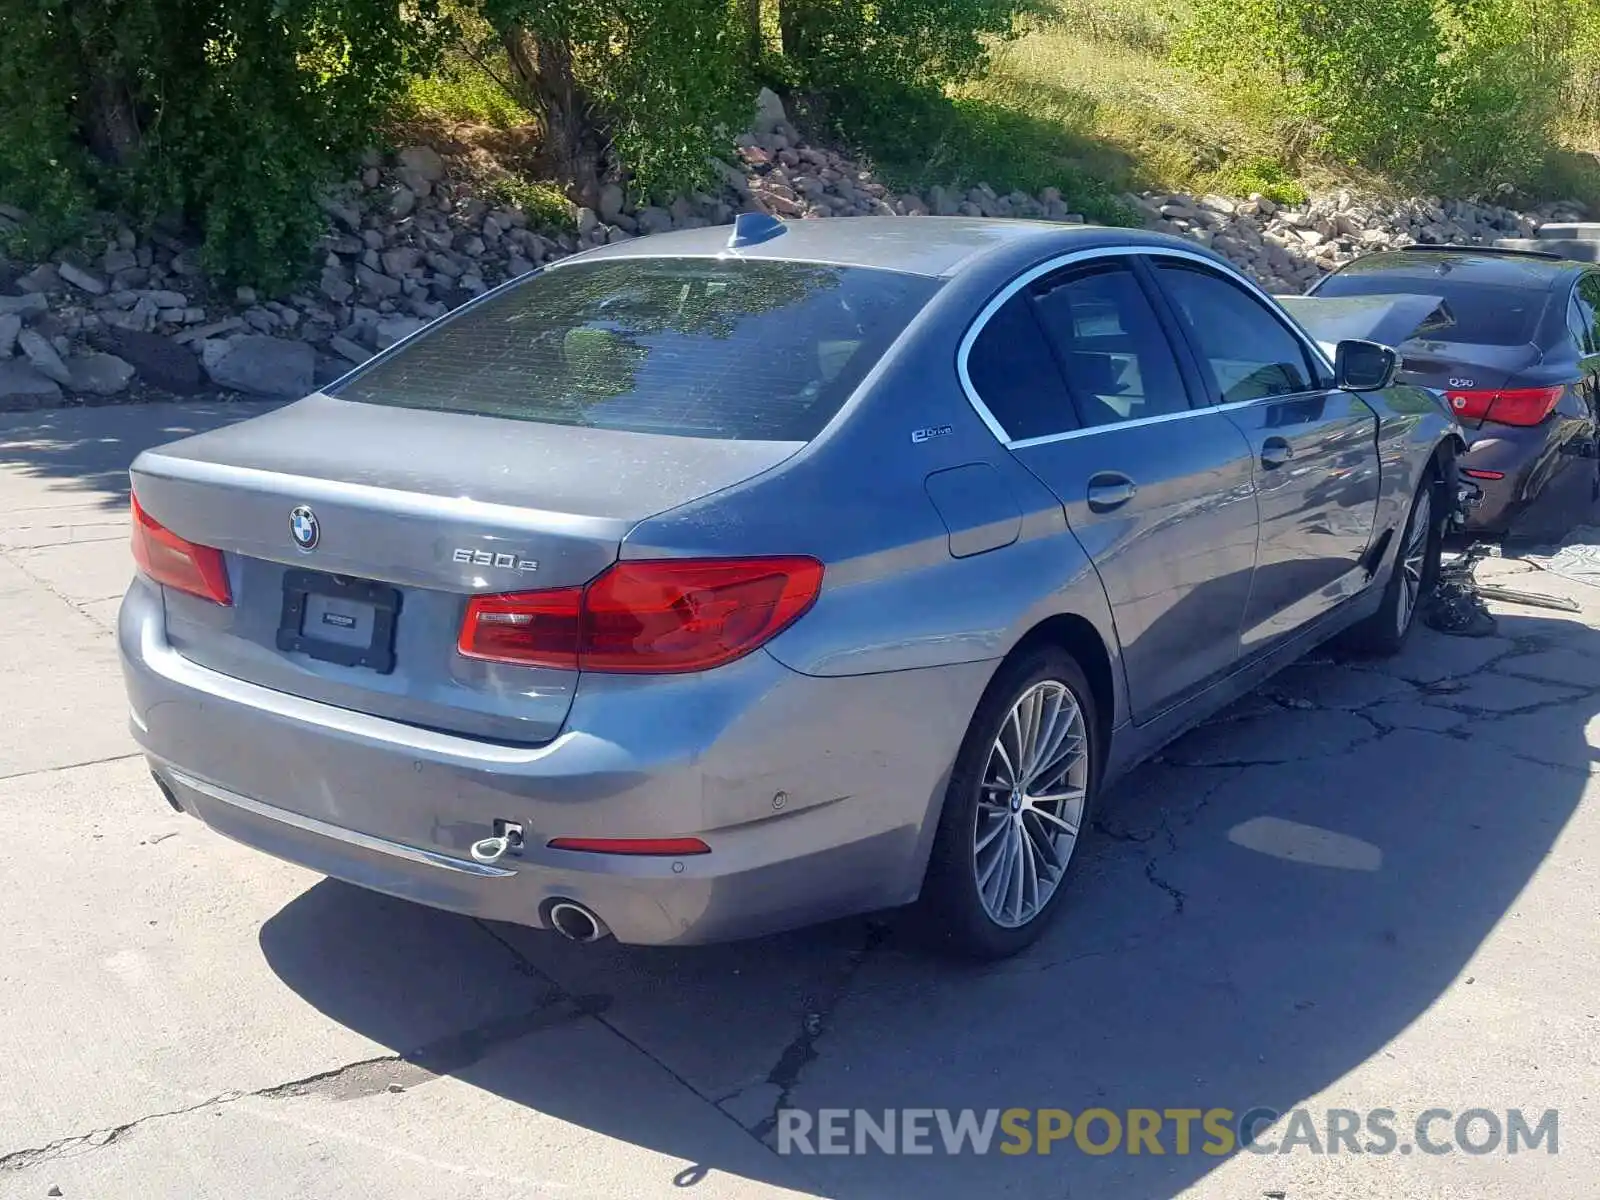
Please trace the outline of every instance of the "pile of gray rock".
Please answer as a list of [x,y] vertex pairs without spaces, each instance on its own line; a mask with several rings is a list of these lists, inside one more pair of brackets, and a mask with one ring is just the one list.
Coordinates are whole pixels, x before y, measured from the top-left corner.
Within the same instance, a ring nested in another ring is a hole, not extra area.
[[1583,214],[1582,206],[1570,203],[1549,205],[1531,214],[1492,204],[1422,198],[1380,201],[1359,199],[1347,190],[1297,206],[1281,207],[1260,194],[1241,200],[1218,196],[1161,195],[1135,198],[1149,226],[1204,244],[1230,260],[1277,294],[1297,293],[1328,272],[1362,255],[1420,245],[1492,245],[1509,239],[1532,239],[1546,223],[1575,219]]
[[[221,390],[278,397],[301,396],[508,278],[581,250],[667,230],[725,224],[742,211],[763,211],[788,219],[881,215],[957,215],[1081,222],[1056,189],[1000,195],[984,184],[962,191],[934,186],[926,194],[894,193],[859,162],[802,141],[775,94],[763,90],[751,130],[738,139],[730,162],[717,162],[721,187],[680,197],[667,207],[635,206],[616,183],[603,187],[594,205],[574,208],[566,229],[545,228],[518,207],[491,203],[432,147],[412,146],[391,158],[369,154],[358,177],[324,197],[327,227],[318,249],[320,264],[300,289],[278,299],[259,296],[248,287],[222,296],[208,286],[195,246],[164,232],[142,239],[119,227],[95,256],[63,255],[53,262],[16,266],[0,261],[0,408],[33,407],[83,399]],[[1276,292],[1295,292],[1356,255],[1417,244],[1475,243],[1534,236],[1544,222],[1584,216],[1574,204],[1524,214],[1496,205],[1423,199],[1374,202],[1343,193],[1283,208],[1264,197],[1149,195],[1124,198],[1150,225],[1215,249]],[[5,208],[0,222],[21,223],[27,215]]]

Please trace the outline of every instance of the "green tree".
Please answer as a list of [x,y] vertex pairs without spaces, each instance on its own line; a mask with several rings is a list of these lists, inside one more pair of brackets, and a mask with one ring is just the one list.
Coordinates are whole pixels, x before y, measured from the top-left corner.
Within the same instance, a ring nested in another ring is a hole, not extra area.
[[1269,80],[1278,90],[1286,115],[1309,125],[1320,148],[1336,157],[1442,187],[1473,189],[1533,183],[1553,145],[1566,81],[1574,76],[1576,39],[1600,22],[1591,0],[1195,0],[1193,18],[1177,45],[1177,56],[1222,79]]
[[296,276],[321,225],[315,204],[317,187],[368,141],[412,72],[425,65],[442,32],[434,0],[0,0],[0,196],[38,213],[48,238],[68,237],[91,208],[108,207],[147,221],[171,213],[203,229],[205,262],[215,274],[280,287]]
[[[746,119],[757,74],[771,74],[803,94],[845,131],[910,117],[915,106],[986,69],[991,39],[1012,34],[1018,14],[1031,9],[1037,0],[766,0],[623,0],[601,7],[584,0],[479,0],[480,9],[508,56],[519,98],[540,118],[550,159],[575,184],[578,197],[592,203],[602,177],[621,168],[644,193],[663,195],[706,179],[707,156],[724,148]],[[771,13],[780,31],[781,56],[767,54],[765,31]]]
[[1382,168],[1419,162],[1432,120],[1432,98],[1444,45],[1434,18],[1433,0],[1199,0],[1191,23],[1179,40],[1178,56],[1222,78],[1269,72],[1281,89],[1286,115],[1310,121],[1318,130],[1323,147],[1336,155]]
[[573,182],[580,199],[593,205],[602,175],[623,163],[641,192],[662,195],[708,179],[707,156],[729,140],[746,119],[750,96],[750,38],[744,15],[728,0],[622,0],[602,6],[588,0],[481,0],[481,9],[507,52],[519,98],[541,120],[547,152],[558,171]]
[[991,40],[1015,35],[1018,17],[1039,7],[1035,0],[780,0],[780,24],[785,65],[798,87],[821,101],[842,125],[878,118],[894,121],[895,110],[911,98],[942,95],[945,87],[975,78],[988,68]]

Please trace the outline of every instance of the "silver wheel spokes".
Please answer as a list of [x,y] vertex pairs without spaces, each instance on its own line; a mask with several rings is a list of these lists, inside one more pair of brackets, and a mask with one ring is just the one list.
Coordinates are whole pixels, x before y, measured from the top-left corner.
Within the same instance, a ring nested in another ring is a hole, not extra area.
[[1419,496],[1400,563],[1401,579],[1396,617],[1398,631],[1403,634],[1409,627],[1421,593],[1431,532],[1431,499],[1429,490],[1424,490]]
[[1032,921],[1052,898],[1077,842],[1086,800],[1089,764],[1084,714],[1069,688],[1049,679],[1033,686],[1015,702],[992,746],[982,778],[973,839],[973,864],[979,894],[987,915],[999,925],[1014,929]]

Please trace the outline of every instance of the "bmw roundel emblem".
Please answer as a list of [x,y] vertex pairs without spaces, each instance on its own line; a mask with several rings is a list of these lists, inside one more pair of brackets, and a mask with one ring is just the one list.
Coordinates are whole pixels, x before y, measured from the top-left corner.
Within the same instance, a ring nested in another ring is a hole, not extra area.
[[310,551],[316,547],[320,539],[320,525],[317,517],[310,507],[301,504],[291,511],[289,521],[291,534],[297,546],[303,550]]

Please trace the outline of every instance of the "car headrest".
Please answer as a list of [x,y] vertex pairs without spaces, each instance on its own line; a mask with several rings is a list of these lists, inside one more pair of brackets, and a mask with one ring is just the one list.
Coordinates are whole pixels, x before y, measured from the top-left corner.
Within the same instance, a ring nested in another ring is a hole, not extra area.
[[1124,389],[1119,377],[1120,369],[1115,360],[1108,354],[1089,352],[1072,352],[1067,357],[1066,368],[1071,385],[1080,391],[1096,395],[1119,395]]

